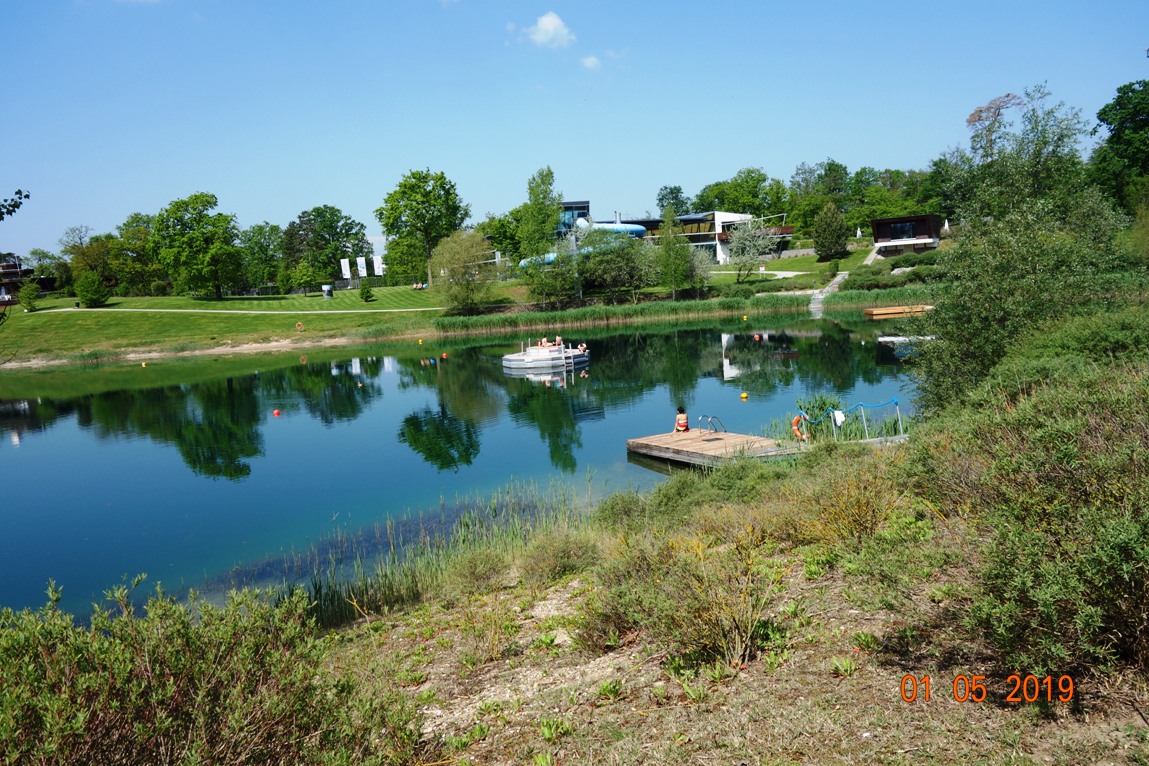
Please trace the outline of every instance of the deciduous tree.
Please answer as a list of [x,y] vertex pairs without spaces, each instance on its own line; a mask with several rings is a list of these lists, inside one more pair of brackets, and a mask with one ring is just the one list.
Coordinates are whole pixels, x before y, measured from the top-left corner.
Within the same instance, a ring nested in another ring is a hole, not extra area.
[[443,239],[461,227],[469,215],[471,209],[458,194],[455,184],[441,172],[427,170],[412,170],[403,177],[395,189],[386,197],[383,205],[375,210],[375,214],[385,234],[393,236],[412,236],[422,245],[426,267],[428,285],[432,282],[430,261],[434,247]]
[[432,258],[432,268],[446,278],[439,280],[437,291],[444,296],[448,307],[453,313],[468,314],[477,313],[489,299],[493,289],[493,253],[489,243],[481,233],[458,230],[436,246]]
[[214,194],[200,192],[171,203],[156,216],[154,233],[159,261],[164,264],[173,278],[178,289],[185,291],[212,290],[217,300],[222,299],[224,288],[233,286],[239,281],[242,262],[242,250],[237,246],[238,230],[233,215],[211,212],[219,204]]
[[654,247],[654,259],[658,275],[659,284],[670,289],[672,300],[677,300],[677,292],[693,282],[695,263],[692,254],[693,249],[686,237],[682,233],[682,227],[677,223],[675,208],[669,205],[663,208],[663,217],[658,240]]
[[1092,131],[1094,136],[1104,129],[1105,137],[1092,156],[1091,161],[1094,181],[1121,202],[1127,211],[1135,212],[1138,207],[1149,203],[1149,80],[1141,80],[1120,86],[1114,99],[1101,108],[1097,115],[1099,123]]
[[664,185],[659,190],[656,197],[656,208],[661,211],[666,211],[669,207],[675,216],[688,215],[691,211],[691,204],[689,199],[684,195],[682,187],[678,185]]
[[772,234],[760,221],[752,220],[735,225],[732,230],[729,243],[730,259],[729,263],[736,268],[736,283],[742,283],[759,264],[778,258],[780,251],[781,240]]
[[544,254],[553,250],[555,237],[562,212],[562,196],[554,191],[554,175],[552,169],[548,166],[537,171],[528,181],[528,198],[526,203],[518,208],[520,225],[519,238],[522,257],[531,257]]

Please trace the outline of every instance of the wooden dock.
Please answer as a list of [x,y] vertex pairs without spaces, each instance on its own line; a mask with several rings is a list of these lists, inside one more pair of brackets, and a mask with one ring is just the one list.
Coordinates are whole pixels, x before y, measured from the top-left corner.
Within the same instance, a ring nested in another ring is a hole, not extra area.
[[789,443],[767,438],[720,431],[692,430],[684,433],[667,433],[627,440],[626,445],[628,452],[685,464],[712,467],[728,460],[743,456],[756,458],[775,457],[797,454],[802,447],[796,442]]
[[[685,433],[660,434],[627,440],[626,445],[629,457],[639,456],[683,464],[707,467],[715,467],[726,461],[741,457],[749,457],[762,459],[794,456],[808,449],[808,444],[795,441],[780,441],[762,437],[718,431],[703,431],[693,430]],[[907,435],[901,435],[854,440],[849,443],[880,447],[906,441]],[[655,469],[641,461],[648,468]]]
[[867,308],[863,310],[864,316],[869,319],[876,320],[906,317],[909,316],[917,316],[925,313],[934,307],[930,305],[916,305],[912,306],[894,306],[874,308]]

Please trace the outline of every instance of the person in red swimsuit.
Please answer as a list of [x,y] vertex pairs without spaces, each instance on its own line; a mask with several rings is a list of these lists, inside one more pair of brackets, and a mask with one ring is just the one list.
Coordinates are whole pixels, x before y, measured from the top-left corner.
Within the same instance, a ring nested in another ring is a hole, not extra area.
[[677,411],[674,432],[688,432],[689,428],[688,417],[684,407],[678,406]]

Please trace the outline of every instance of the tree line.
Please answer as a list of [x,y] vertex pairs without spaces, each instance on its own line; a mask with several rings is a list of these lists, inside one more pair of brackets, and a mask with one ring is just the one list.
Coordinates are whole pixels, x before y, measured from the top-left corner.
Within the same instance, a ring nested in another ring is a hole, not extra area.
[[[1149,80],[1122,85],[1091,127],[1076,110],[1048,105],[1049,92],[1041,85],[1020,96],[1008,93],[976,108],[969,117],[970,147],[945,150],[923,170],[850,168],[831,158],[814,164],[800,163],[787,183],[757,167],[745,167],[730,178],[706,184],[691,198],[679,185],[662,185],[653,200],[665,234],[657,249],[644,251],[620,237],[597,232],[565,250],[572,255],[526,271],[526,280],[537,301],[557,304],[590,288],[620,299],[655,281],[674,294],[702,286],[706,265],[693,258],[674,219],[685,214],[721,210],[761,217],[785,214],[797,237],[814,238],[820,250],[844,250],[843,239],[878,218],[931,213],[953,219],[983,218],[1019,199],[1046,194],[1044,186],[1065,178],[1096,191],[1131,216],[1149,208]],[[340,275],[339,259],[371,256],[365,225],[328,204],[310,208],[285,226],[264,221],[242,230],[233,214],[218,212],[216,195],[202,192],[174,201],[156,214],[133,213],[111,233],[94,234],[86,225],[65,230],[56,253],[34,248],[28,255],[37,276],[52,277],[58,290],[111,295],[161,295],[173,292],[215,296],[266,289],[281,292],[312,289]],[[477,305],[487,264],[535,258],[565,249],[558,240],[563,200],[549,165],[527,180],[527,201],[502,215],[491,214],[468,230],[463,228],[472,211],[446,174],[428,169],[408,172],[374,214],[387,240],[387,284],[434,283],[437,274],[448,274],[463,310]],[[772,242],[745,226],[731,246],[750,261],[770,258]],[[1089,133],[1102,138],[1088,158],[1081,157],[1080,142]],[[453,237],[435,269],[431,263],[437,247]],[[4,209],[12,213],[27,194],[21,191]],[[1019,111],[1024,116],[1016,131],[1010,118]],[[575,271],[576,251],[588,256]]]

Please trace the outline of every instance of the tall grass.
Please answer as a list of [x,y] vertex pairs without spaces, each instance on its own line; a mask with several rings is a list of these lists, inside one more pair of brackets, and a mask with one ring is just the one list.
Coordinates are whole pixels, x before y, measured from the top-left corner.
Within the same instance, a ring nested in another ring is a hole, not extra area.
[[827,295],[824,303],[825,309],[839,309],[904,305],[931,305],[939,289],[933,285],[919,285],[877,290],[840,290]]
[[476,334],[526,329],[621,324],[669,318],[713,317],[733,316],[746,313],[760,313],[805,311],[809,300],[802,296],[758,296],[750,299],[724,298],[714,300],[649,302],[635,305],[589,306],[563,311],[489,315],[473,317],[438,317],[432,323],[440,333],[471,333]]
[[[479,571],[490,561],[482,556],[490,553],[506,561],[518,558],[543,531],[581,529],[586,523],[585,513],[571,490],[559,488],[544,492],[533,485],[519,484],[506,487],[485,499],[465,498],[446,511],[437,524],[415,518],[404,524],[388,524],[384,550],[363,535],[339,541],[327,551],[326,560],[314,554],[292,564],[292,573],[303,576],[289,590],[304,588],[310,594],[314,616],[319,625],[329,627],[344,624],[360,617],[412,606],[432,595],[445,595],[468,590],[467,579],[481,579],[489,586],[490,576]],[[300,564],[311,571],[299,572]]]

